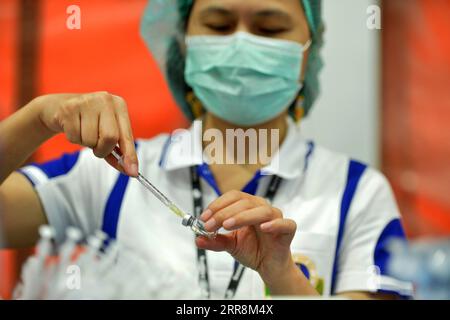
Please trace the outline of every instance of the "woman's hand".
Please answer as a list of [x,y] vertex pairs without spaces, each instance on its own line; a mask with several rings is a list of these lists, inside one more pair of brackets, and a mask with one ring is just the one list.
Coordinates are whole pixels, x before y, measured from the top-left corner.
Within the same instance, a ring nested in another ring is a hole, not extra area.
[[[138,164],[131,127],[128,115],[126,103],[123,98],[104,92],[96,92],[85,94],[55,94],[38,97],[31,102],[39,111],[39,118],[43,125],[53,134],[64,133],[70,142],[92,148],[96,157],[103,158],[111,165],[117,169],[131,176],[138,176]],[[116,159],[109,154],[118,143],[124,156],[124,168],[118,165]]]
[[240,263],[258,272],[274,294],[314,294],[315,290],[310,286],[306,278],[296,266],[293,261],[290,249],[290,245],[297,228],[296,223],[292,220],[283,218],[282,211],[272,206],[263,198],[236,191],[229,191],[211,203],[201,216],[201,220],[205,221],[205,228],[209,231],[216,231],[222,227],[232,232],[225,234],[220,234],[214,239],[208,239],[204,237],[198,237],[196,241],[198,247],[215,251],[227,251]]

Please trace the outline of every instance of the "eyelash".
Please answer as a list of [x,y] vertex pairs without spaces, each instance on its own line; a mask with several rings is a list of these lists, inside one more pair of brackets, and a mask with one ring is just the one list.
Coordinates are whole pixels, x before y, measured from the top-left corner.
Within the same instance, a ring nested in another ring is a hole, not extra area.
[[[257,31],[261,34],[268,35],[272,36],[280,34],[287,31],[287,29],[285,28],[274,29],[266,28],[258,28]],[[217,32],[226,32],[230,31],[233,27],[232,25],[217,25],[207,24],[206,26],[210,29]]]
[[224,32],[228,31],[233,27],[230,25],[205,25],[212,30],[219,32]]
[[272,35],[276,35],[287,31],[288,30],[283,28],[277,29],[270,29],[260,28],[259,31],[260,32],[264,34]]

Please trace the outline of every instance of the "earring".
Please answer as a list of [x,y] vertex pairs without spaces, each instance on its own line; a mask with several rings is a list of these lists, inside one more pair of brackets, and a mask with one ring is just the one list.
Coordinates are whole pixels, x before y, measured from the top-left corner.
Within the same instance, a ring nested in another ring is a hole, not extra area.
[[302,119],[304,115],[304,109],[303,105],[304,101],[304,97],[303,95],[299,95],[295,103],[294,116],[296,122],[299,123]]
[[187,93],[186,97],[186,101],[190,107],[195,119],[196,119],[202,116],[204,112],[203,106],[201,102],[195,95],[193,91],[191,91]]

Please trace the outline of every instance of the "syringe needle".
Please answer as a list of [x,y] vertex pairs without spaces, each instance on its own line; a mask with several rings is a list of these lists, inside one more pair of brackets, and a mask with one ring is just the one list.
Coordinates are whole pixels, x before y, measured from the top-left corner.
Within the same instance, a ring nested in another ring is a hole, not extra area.
[[[183,219],[182,224],[185,226],[190,227],[192,231],[198,235],[204,236],[210,238],[215,238],[218,232],[209,232],[204,229],[204,225],[202,221],[193,216],[186,213],[177,206],[147,179],[140,173],[138,173],[138,177],[134,177],[148,190],[159,200],[175,214]],[[118,162],[123,168],[123,160],[122,153],[119,147],[115,147],[111,153],[118,161]]]
[[149,181],[140,173],[138,173],[138,175],[136,179],[147,189],[152,192],[155,196],[157,198],[167,207],[174,213],[182,218],[187,214],[185,213],[180,209],[170,200],[160,191]]

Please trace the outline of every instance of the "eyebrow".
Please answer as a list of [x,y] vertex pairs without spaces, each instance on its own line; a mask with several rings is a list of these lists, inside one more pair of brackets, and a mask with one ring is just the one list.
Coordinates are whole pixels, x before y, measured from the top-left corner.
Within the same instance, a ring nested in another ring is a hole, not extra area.
[[[293,21],[292,17],[287,13],[281,10],[277,9],[263,9],[265,10],[258,11],[253,14],[256,19],[274,19],[282,21],[290,25]],[[231,10],[218,6],[211,6],[204,9],[200,13],[200,19],[206,19],[212,15],[218,15],[226,19],[236,19],[237,17],[236,13]]]
[[211,6],[205,9],[200,13],[200,17],[203,18],[207,18],[208,16],[213,14],[220,15],[227,18],[233,18],[237,16],[231,11],[222,7],[212,6]]
[[287,13],[283,11],[275,9],[268,9],[260,11],[259,11],[255,13],[255,16],[258,18],[274,18],[286,21],[287,22],[291,22],[292,20],[291,16]]

